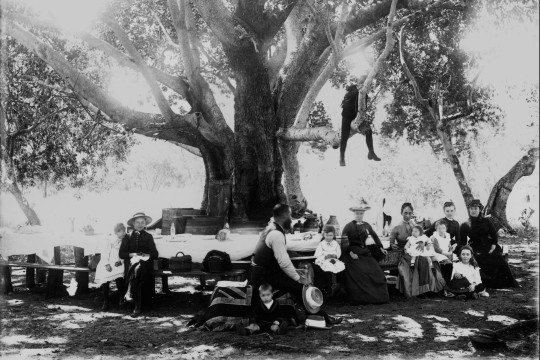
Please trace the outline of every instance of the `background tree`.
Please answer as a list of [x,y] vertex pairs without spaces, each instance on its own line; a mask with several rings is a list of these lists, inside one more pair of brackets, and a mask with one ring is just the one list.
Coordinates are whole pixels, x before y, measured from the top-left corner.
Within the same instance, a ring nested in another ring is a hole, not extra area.
[[[477,80],[482,70],[479,59],[463,50],[460,43],[477,15],[450,11],[445,11],[444,16],[432,18],[428,15],[415,17],[409,24],[403,26],[398,34],[399,46],[390,56],[383,81],[382,88],[392,94],[392,101],[387,105],[388,117],[382,127],[383,135],[390,138],[406,137],[411,144],[428,143],[437,155],[442,156],[451,167],[458,183],[465,203],[470,202],[474,197],[460,160],[460,155],[471,151],[471,145],[478,135],[481,127],[492,127],[495,133],[502,128],[501,120],[504,114],[493,99],[495,92],[493,87],[476,85]],[[494,216],[499,226],[510,228],[505,215],[507,199],[513,185],[523,176],[531,175],[538,157],[538,150],[533,150],[502,179],[495,186],[485,211]],[[517,17],[534,15],[534,7],[529,4],[514,5],[507,2],[501,2],[495,5],[480,2],[476,10],[487,9],[500,17],[509,16],[508,7],[521,7],[521,11],[512,13]],[[508,185],[504,196],[500,191],[502,184]]]
[[121,126],[106,123],[100,114],[92,115],[82,106],[77,97],[64,83],[62,79],[38,57],[28,51],[12,39],[2,43],[2,48],[7,55],[3,76],[6,81],[3,87],[4,95],[0,110],[5,138],[1,148],[2,158],[2,175],[1,188],[13,194],[31,225],[40,225],[39,218],[24,196],[22,189],[45,182],[53,183],[58,190],[66,185],[78,187],[94,179],[99,168],[104,167],[106,158],[110,157],[117,161],[125,160],[131,141],[130,135]]
[[[302,215],[307,203],[300,186],[297,155],[299,142],[321,140],[336,147],[340,134],[325,127],[307,128],[307,118],[320,88],[327,82],[342,57],[362,50],[391,33],[392,29],[423,13],[441,17],[444,10],[461,12],[466,8],[461,1],[436,0],[427,6],[422,2],[392,0],[351,2],[339,1],[207,1],[167,0],[126,2],[119,0],[100,14],[98,23],[91,32],[85,30],[72,33],[79,41],[66,41],[69,34],[31,10],[15,4],[4,10],[7,33],[47,62],[95,112],[100,111],[108,121],[120,123],[138,133],[174,142],[201,156],[206,168],[206,187],[232,186],[232,218],[260,218],[268,216],[271,208],[276,202],[288,200],[296,217]],[[148,112],[130,108],[108,96],[104,88],[110,75],[101,68],[90,71],[85,67],[90,49],[98,49],[106,56],[142,77],[153,97],[157,112]],[[234,121],[229,126],[216,100],[210,84],[219,84],[219,90],[232,92],[235,104]],[[377,71],[373,71],[362,89],[368,91]],[[213,208],[206,197],[202,207]]]

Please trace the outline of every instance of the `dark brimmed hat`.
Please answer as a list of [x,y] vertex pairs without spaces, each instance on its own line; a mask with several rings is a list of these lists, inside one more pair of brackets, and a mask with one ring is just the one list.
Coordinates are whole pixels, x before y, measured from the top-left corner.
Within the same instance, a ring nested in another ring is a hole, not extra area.
[[470,285],[470,283],[467,278],[463,277],[459,279],[454,278],[445,286],[445,290],[449,291],[453,293],[465,293],[469,292],[468,288]]
[[474,207],[478,207],[481,211],[484,207],[484,206],[479,199],[474,199],[468,203],[467,207],[469,208]]

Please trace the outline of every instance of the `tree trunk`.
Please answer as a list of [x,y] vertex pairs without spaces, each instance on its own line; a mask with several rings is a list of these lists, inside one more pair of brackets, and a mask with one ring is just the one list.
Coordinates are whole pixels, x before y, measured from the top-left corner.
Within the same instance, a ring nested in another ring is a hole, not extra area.
[[455,177],[458,182],[465,204],[467,204],[474,199],[470,188],[463,172],[459,159],[451,141],[451,136],[447,128],[443,128],[442,126],[437,126],[437,133],[440,140],[446,153],[448,161],[452,168]]
[[490,214],[498,228],[504,228],[511,232],[513,231],[512,227],[509,224],[506,215],[506,209],[508,198],[515,184],[524,176],[529,176],[534,172],[536,163],[539,157],[539,148],[533,148],[528,151],[527,155],[523,156],[504,176],[500,178],[492,189],[484,211],[485,215]]
[[300,176],[299,165],[297,155],[300,143],[291,141],[280,140],[279,144],[282,156],[284,172],[284,181],[286,190],[287,202],[290,207],[294,218],[299,218],[303,216],[306,208],[307,208],[307,201],[302,192],[300,184]]
[[282,176],[281,159],[278,154],[276,133],[278,128],[271,91],[268,71],[263,64],[263,59],[252,47],[232,48],[224,48],[235,74],[236,84],[234,114],[235,121],[233,207],[232,218],[246,220],[268,220],[272,213],[272,208],[280,201],[282,192],[281,180]]
[[15,198],[20,207],[27,218],[30,225],[41,225],[40,219],[37,214],[32,208],[29,204],[27,200],[18,186],[16,182],[13,181],[12,184],[8,185],[8,189]]

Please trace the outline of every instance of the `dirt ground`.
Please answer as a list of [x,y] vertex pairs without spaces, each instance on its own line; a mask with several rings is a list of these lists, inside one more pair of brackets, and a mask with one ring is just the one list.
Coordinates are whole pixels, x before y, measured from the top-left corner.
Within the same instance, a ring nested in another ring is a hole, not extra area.
[[268,359],[285,358],[337,359],[346,357],[391,359],[396,358],[538,358],[538,332],[531,334],[514,333],[507,341],[508,347],[488,351],[473,348],[468,338],[475,330],[485,328],[495,330],[518,321],[538,317],[538,233],[515,237],[503,237],[501,243],[510,245],[509,263],[521,287],[516,289],[489,290],[491,296],[486,299],[459,301],[436,296],[423,299],[405,299],[391,287],[391,302],[385,305],[351,306],[342,301],[331,301],[326,306],[329,313],[345,317],[344,322],[330,330],[293,330],[288,335],[276,336],[265,334],[248,337],[241,337],[232,332],[210,333],[187,327],[188,320],[195,314],[204,310],[211,292],[200,293],[194,290],[195,281],[176,278],[171,284],[172,294],[158,294],[153,308],[137,318],[132,318],[128,309],[120,309],[115,305],[110,312],[100,312],[102,294],[95,289],[87,295],[45,300],[43,287],[29,289],[24,286],[24,270],[15,270],[13,277],[15,292],[1,298],[1,327],[0,354],[1,358],[80,358],[103,359],[124,357],[137,358],[183,359],[244,358]]

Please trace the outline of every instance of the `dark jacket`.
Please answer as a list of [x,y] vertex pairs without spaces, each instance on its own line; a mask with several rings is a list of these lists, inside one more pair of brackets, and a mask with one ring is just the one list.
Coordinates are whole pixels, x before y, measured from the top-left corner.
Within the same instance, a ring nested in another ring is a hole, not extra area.
[[[463,245],[467,243],[467,236],[469,239],[469,244],[476,253],[484,254],[488,253],[492,245],[498,245],[498,235],[494,225],[489,218],[480,216],[475,218],[471,217],[468,221],[462,224],[460,228],[460,232],[461,240]],[[499,246],[497,246],[495,252],[500,252],[501,250]]]
[[259,298],[255,303],[252,309],[252,313],[250,317],[250,323],[256,323],[262,330],[266,330],[270,328],[274,322],[274,321],[278,321],[280,324],[284,319],[284,313],[277,300],[275,298],[271,307],[267,308],[264,304]]
[[151,234],[143,230],[139,232],[133,230],[130,235],[125,237],[122,241],[119,252],[119,257],[126,260],[130,259],[129,254],[132,253],[142,253],[150,255],[150,260],[156,259],[158,256],[158,252],[156,248],[154,240]]
[[[346,224],[342,232],[342,236],[347,236],[349,241],[349,247],[355,247],[366,248],[366,240],[370,234],[377,245],[382,248],[383,246],[378,236],[372,228],[370,224],[365,222],[359,224],[354,220],[347,224]],[[348,248],[347,251],[351,251]]]
[[[281,270],[277,260],[272,249],[267,246],[265,241],[267,236],[270,231],[274,230],[273,228],[269,226],[262,232],[260,237],[256,245],[253,255],[253,262],[259,266],[263,267],[269,271],[279,271]],[[278,224],[274,222],[275,229],[281,232],[285,235],[285,230]]]

